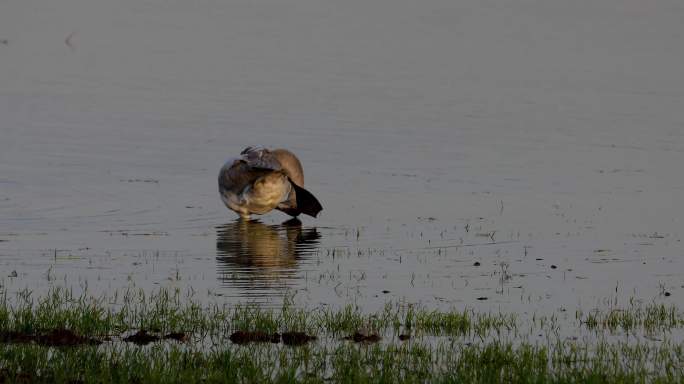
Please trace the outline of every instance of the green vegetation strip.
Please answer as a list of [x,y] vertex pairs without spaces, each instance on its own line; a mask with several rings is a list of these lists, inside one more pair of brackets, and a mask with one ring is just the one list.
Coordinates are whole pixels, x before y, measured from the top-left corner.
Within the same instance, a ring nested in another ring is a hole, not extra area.
[[499,333],[516,327],[515,315],[475,313],[471,310],[445,312],[429,311],[415,306],[387,304],[382,312],[370,314],[363,313],[360,308],[350,305],[339,310],[295,308],[288,300],[279,310],[265,309],[252,305],[203,305],[179,291],[162,290],[150,295],[141,290],[131,290],[108,297],[76,296],[69,290],[57,288],[44,297],[34,298],[30,291],[22,291],[12,298],[4,296],[0,304],[0,332],[19,332],[27,334],[35,334],[55,329],[66,329],[87,337],[111,337],[139,330],[151,331],[162,333],[185,332],[203,337],[227,335],[229,331],[244,330],[272,333],[286,330],[328,334],[335,337],[344,336],[359,330],[364,330],[371,333],[408,332],[415,334],[463,336],[472,335],[483,337],[493,332]]
[[[524,321],[512,314],[476,313],[470,310],[440,312],[409,305],[389,304],[380,312],[368,314],[351,305],[338,310],[296,308],[288,301],[278,310],[261,309],[255,306],[202,305],[190,295],[164,290],[151,295],[137,289],[107,297],[75,296],[69,290],[55,289],[47,296],[35,298],[27,290],[0,302],[0,382],[166,383],[223,382],[257,383],[264,382],[364,382],[567,383],[591,382],[624,383],[651,382],[684,383],[684,344],[681,339],[684,316],[677,308],[654,304],[576,314],[570,321],[540,315]],[[562,334],[584,334],[580,337],[558,336]],[[236,334],[246,337],[237,342]]]
[[646,382],[681,382],[684,353],[681,346],[666,344],[658,346],[632,345],[600,345],[590,352],[585,346],[572,344],[556,346],[552,348],[525,344],[517,345],[493,343],[485,345],[441,344],[435,347],[408,343],[400,345],[379,345],[363,346],[342,344],[334,347],[276,347],[270,346],[224,347],[202,353],[195,350],[175,346],[167,348],[158,345],[147,350],[128,346],[103,351],[94,347],[52,349],[33,345],[18,347],[0,347],[0,381],[116,383],[140,382],[145,383],[245,382],[250,383],[273,382],[435,382],[524,383],[547,382],[572,383],[598,382],[619,383]]

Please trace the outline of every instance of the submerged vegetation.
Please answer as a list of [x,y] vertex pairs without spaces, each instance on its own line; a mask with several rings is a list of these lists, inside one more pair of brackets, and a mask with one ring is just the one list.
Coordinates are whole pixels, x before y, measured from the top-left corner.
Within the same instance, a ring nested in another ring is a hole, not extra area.
[[430,311],[415,305],[388,303],[382,311],[368,314],[351,305],[336,309],[309,309],[296,307],[288,301],[279,310],[263,309],[253,305],[228,306],[202,303],[179,291],[161,290],[151,295],[134,289],[104,297],[73,294],[71,290],[55,289],[43,297],[35,297],[27,290],[10,297],[5,294],[0,303],[0,382],[184,382],[521,382],[682,382],[684,378],[684,343],[681,336],[684,325],[684,314],[676,308],[656,304],[580,312],[574,318],[559,320],[556,315],[523,317],[504,313],[477,313],[472,310]]

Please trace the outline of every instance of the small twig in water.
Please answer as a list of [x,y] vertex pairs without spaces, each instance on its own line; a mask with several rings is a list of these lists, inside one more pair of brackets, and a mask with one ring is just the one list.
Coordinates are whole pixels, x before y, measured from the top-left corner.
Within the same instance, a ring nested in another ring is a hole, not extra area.
[[75,48],[72,43],[72,41],[71,41],[75,33],[76,32],[71,32],[65,39],[65,43],[70,49],[75,50]]

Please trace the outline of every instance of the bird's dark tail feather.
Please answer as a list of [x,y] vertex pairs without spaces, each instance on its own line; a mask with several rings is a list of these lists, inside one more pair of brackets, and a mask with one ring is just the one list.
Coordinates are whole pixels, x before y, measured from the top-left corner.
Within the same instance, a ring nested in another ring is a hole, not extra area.
[[297,207],[296,208],[297,211],[308,215],[315,218],[322,209],[321,205],[314,195],[305,189],[296,185],[293,181],[291,184],[295,190]]

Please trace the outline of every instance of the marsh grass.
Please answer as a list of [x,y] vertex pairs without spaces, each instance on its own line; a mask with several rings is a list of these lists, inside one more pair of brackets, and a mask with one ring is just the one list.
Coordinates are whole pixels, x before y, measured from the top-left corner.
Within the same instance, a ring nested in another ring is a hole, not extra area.
[[296,348],[269,345],[227,346],[203,352],[175,345],[166,348],[160,345],[145,349],[130,346],[67,348],[50,349],[34,345],[0,346],[0,376],[10,382],[21,377],[34,382],[109,382],[118,383],[135,382],[158,383],[233,382],[338,382],[347,383],[370,382],[388,383],[401,382],[525,383],[546,382],[575,383],[597,382],[606,383],[679,382],[683,380],[681,362],[684,357],[681,346],[666,343],[662,345],[600,344],[594,346],[566,343],[550,348],[532,344],[491,343],[480,345],[441,343],[435,346],[418,343],[360,346],[349,344]]
[[646,306],[641,306],[633,304],[626,308],[616,308],[606,311],[595,310],[585,314],[579,310],[575,316],[583,325],[592,330],[608,330],[612,332],[619,331],[623,331],[628,333],[642,331],[649,334],[660,331],[666,331],[671,329],[684,327],[684,314],[675,307],[662,304],[653,303]]
[[[414,305],[388,303],[381,311],[368,314],[352,304],[336,310],[298,308],[288,299],[280,310],[263,309],[253,305],[200,304],[192,295],[175,290],[162,290],[150,294],[134,289],[108,296],[94,297],[59,288],[42,297],[35,297],[27,290],[10,297],[5,295],[0,303],[0,337],[9,332],[38,333],[56,329],[68,329],[82,336],[98,338],[104,342],[97,346],[46,347],[33,343],[0,342],[0,382],[109,382],[113,383],[276,382],[447,382],[580,383],[683,382],[684,376],[684,345],[673,332],[684,327],[684,316],[676,308],[656,304],[576,313],[575,321],[561,321],[555,316],[534,316],[531,320],[504,313],[478,313],[470,310],[433,311]],[[228,338],[236,330],[272,333],[298,330],[316,335],[319,339],[297,347],[268,343],[233,344]],[[138,330],[160,333],[185,331],[192,336],[185,342],[159,341],[143,346],[123,342],[123,336]],[[380,343],[355,343],[342,338],[358,331],[382,335]],[[635,338],[611,338],[606,335],[616,331],[659,335],[658,342]],[[593,337],[564,338],[557,335],[584,332]],[[399,341],[398,334],[412,334],[409,341]],[[547,336],[541,341],[536,337],[540,333]]]

